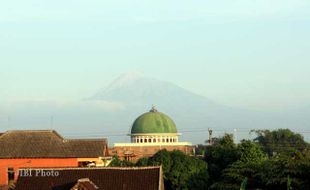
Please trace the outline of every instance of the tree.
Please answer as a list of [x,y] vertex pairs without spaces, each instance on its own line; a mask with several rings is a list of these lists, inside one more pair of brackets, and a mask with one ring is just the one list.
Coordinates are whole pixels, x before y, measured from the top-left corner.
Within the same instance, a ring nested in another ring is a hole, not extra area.
[[[206,154],[206,160],[208,161],[210,170],[210,176],[213,182],[208,189],[233,189],[237,190],[240,189],[240,184],[244,184],[244,180],[247,179],[246,189],[253,189],[279,190],[286,189],[310,189],[310,153],[309,144],[306,143],[301,135],[294,133],[286,129],[280,129],[275,131],[264,130],[262,131],[257,131],[258,137],[253,141],[247,140],[243,140],[237,145],[232,144],[232,138],[227,137],[218,140],[214,146],[210,147],[211,152]],[[215,164],[219,170],[220,178],[215,179],[212,168]],[[223,159],[224,156],[228,156],[229,158]]]
[[210,180],[213,183],[218,181],[221,177],[222,171],[228,166],[236,161],[240,158],[240,155],[237,150],[237,146],[234,142],[233,137],[231,134],[226,134],[222,137],[214,140],[214,144],[212,146],[208,146],[206,150],[205,159],[208,164],[209,168]]
[[117,156],[113,156],[111,163],[108,165],[111,167],[125,167],[134,166],[135,164],[131,162],[124,160],[120,160]]
[[250,189],[264,189],[281,190],[290,187],[293,189],[310,189],[309,179],[310,159],[309,155],[310,155],[309,151],[303,152],[296,152],[291,157],[284,154],[279,154],[271,157],[267,157],[257,144],[250,141],[242,141],[238,146],[238,150],[240,153],[240,159],[227,167],[227,168],[223,170],[221,181],[217,182],[210,187],[216,189],[238,189],[238,184],[242,182],[246,177],[248,179],[247,188]]
[[272,131],[266,130],[258,130],[254,131],[257,135],[257,136],[254,140],[254,141],[259,143],[263,148],[265,152],[267,152],[269,156],[271,156],[275,154],[284,154],[288,155],[292,154],[296,151],[302,151],[309,147],[310,146],[306,143],[301,135],[293,132],[288,129],[279,129],[277,130]]
[[[172,162],[171,153],[165,149],[160,151],[159,151],[153,156],[148,159],[148,165],[158,165],[156,166],[162,165],[164,173],[164,178],[166,178],[166,172],[171,170],[172,164]],[[141,162],[140,160],[137,162]]]
[[195,155],[201,156],[200,155],[204,156],[205,155],[206,145],[198,144],[197,146],[196,144],[195,151]]
[[310,166],[310,162],[309,158],[305,157],[305,154],[298,153],[293,157],[289,157],[285,155],[280,155],[274,156],[265,161],[261,166],[261,170],[258,174],[261,179],[263,184],[265,184],[266,189],[287,189],[288,185],[288,175],[289,177],[289,186],[293,189],[310,189],[309,174]]
[[242,182],[240,188],[240,190],[246,190],[246,187],[248,179],[246,177]]
[[258,188],[262,187],[261,181],[257,173],[259,173],[262,162],[267,159],[267,158],[258,145],[249,140],[243,140],[238,146],[236,150],[240,156],[240,159],[233,163],[223,170],[221,180],[212,185],[211,188],[216,189],[240,189],[240,184],[244,183],[244,180],[247,179],[247,186],[250,188]]
[[[165,184],[165,189],[170,190],[177,190],[198,189],[203,189],[208,186],[208,181],[209,177],[207,169],[207,163],[197,158],[186,155],[183,152],[175,150],[170,152],[166,150],[162,150],[157,152],[153,157],[149,158],[147,164],[150,165],[162,165],[163,169]],[[136,162],[140,164],[145,162],[145,158]]]
[[142,158],[140,159],[136,162],[136,166],[141,167],[148,166],[148,158],[144,157],[146,158]]
[[287,190],[292,190],[292,186],[290,177],[288,174],[287,183]]
[[188,189],[193,190],[197,190],[208,189],[208,188],[210,184],[209,183],[209,175],[207,170],[201,170],[201,172],[190,177],[189,182],[189,186],[190,188]]
[[260,161],[264,159],[266,159],[266,157],[265,153],[264,153],[259,145],[249,140],[242,140],[240,144],[238,145],[237,150],[239,153],[240,157],[240,161],[245,162],[253,162]]

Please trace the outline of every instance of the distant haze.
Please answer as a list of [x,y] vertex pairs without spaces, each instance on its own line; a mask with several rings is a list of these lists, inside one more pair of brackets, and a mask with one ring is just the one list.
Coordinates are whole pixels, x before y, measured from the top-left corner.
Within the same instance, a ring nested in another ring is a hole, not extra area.
[[254,110],[279,112],[310,106],[310,56],[309,52],[310,46],[310,0],[304,0],[216,0],[212,1],[184,0],[147,0],[143,1],[127,0],[102,1],[104,0],[46,1],[31,0],[23,1],[10,0],[1,2],[0,13],[0,102],[19,101],[36,101],[40,100],[75,101],[92,95],[96,90],[109,85],[110,81],[121,73],[137,69],[149,76],[173,83],[225,105]]
[[9,129],[54,128],[69,136],[81,135],[88,136],[109,136],[110,142],[129,140],[127,134],[134,119],[140,114],[149,110],[154,103],[160,111],[167,113],[174,119],[185,140],[201,143],[207,138],[206,132],[207,128],[213,128],[216,135],[237,130],[238,139],[249,136],[248,131],[253,128],[287,128],[303,131],[304,136],[309,135],[310,101],[310,0],[216,0],[212,1],[186,0],[146,0],[142,1],[130,0],[117,0],[109,1],[101,0],[47,1],[29,0],[25,1],[9,0],[1,2],[0,11],[0,132]]
[[0,110],[1,115],[0,124],[2,130],[23,129],[53,129],[57,130],[65,136],[72,138],[79,137],[89,138],[100,137],[108,137],[110,143],[130,141],[128,135],[132,123],[141,114],[150,110],[152,105],[156,106],[158,110],[167,114],[174,120],[180,133],[182,133],[182,140],[190,141],[194,143],[203,143],[208,137],[207,129],[211,128],[214,132],[214,136],[218,136],[224,133],[234,133],[237,140],[254,137],[249,134],[251,129],[266,129],[289,128],[303,134],[309,140],[310,111],[309,107],[302,109],[279,113],[269,112],[255,111],[226,106],[205,97],[197,94],[171,83],[152,78],[146,77],[138,73],[127,73],[119,77],[109,85],[93,95],[77,101],[36,101],[18,102],[3,104]]

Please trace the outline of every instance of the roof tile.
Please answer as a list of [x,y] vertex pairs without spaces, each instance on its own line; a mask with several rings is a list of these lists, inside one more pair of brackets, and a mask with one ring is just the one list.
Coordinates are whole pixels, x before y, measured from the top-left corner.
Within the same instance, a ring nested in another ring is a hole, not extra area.
[[3,158],[70,158],[96,157],[105,156],[105,150],[107,147],[107,140],[103,138],[104,139],[65,139],[54,130],[17,130],[13,131],[8,131],[0,136],[0,147],[4,147],[0,149],[0,159]]

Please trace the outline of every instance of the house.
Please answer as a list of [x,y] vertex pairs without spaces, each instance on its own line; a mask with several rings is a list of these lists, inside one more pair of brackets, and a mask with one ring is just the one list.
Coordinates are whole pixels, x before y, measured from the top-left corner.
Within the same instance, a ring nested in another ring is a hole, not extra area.
[[19,172],[18,171],[19,168],[48,167],[83,167],[90,164],[96,166],[106,166],[104,158],[106,158],[108,153],[107,140],[103,138],[101,139],[66,139],[64,138],[54,130],[14,130],[12,131],[7,131],[0,136],[0,186],[6,186],[17,180]]
[[129,168],[107,167],[85,168],[24,168],[19,170],[20,174],[16,184],[15,190],[164,190],[162,170],[161,166],[155,166],[153,167],[137,167]]

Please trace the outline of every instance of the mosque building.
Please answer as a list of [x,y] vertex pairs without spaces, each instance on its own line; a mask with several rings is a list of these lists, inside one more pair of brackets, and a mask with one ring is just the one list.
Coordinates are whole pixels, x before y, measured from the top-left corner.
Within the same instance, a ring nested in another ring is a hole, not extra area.
[[136,119],[133,124],[131,128],[131,132],[129,135],[131,138],[131,143],[115,143],[113,148],[110,151],[110,155],[116,155],[122,159],[133,161],[135,161],[143,157],[149,157],[153,155],[160,150],[165,149],[169,151],[175,150],[179,150],[187,154],[191,154],[193,151],[193,145],[189,142],[179,142],[179,137],[181,134],[177,132],[176,126],[174,122],[170,117],[165,114],[158,111],[154,107],[148,112],[143,114]]

